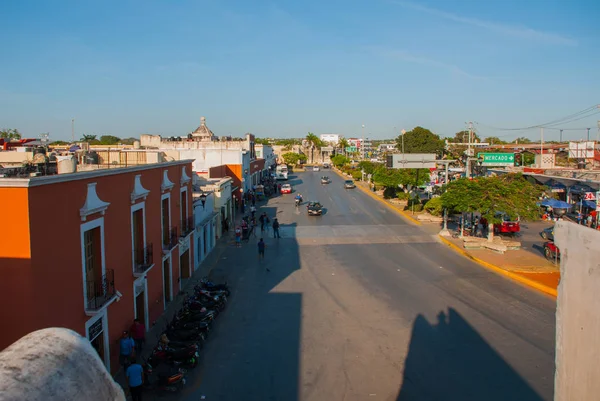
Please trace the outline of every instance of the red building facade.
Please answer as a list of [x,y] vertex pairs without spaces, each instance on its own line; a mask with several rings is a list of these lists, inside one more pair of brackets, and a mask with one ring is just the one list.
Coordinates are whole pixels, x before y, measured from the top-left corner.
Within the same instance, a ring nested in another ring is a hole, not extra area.
[[23,179],[15,178],[0,178],[0,209],[14,211],[0,228],[0,268],[5,275],[0,284],[0,299],[4,305],[19,305],[14,308],[2,308],[0,315],[4,327],[0,335],[0,350],[31,331],[46,327],[66,327],[76,331],[90,340],[110,370],[118,369],[118,341],[122,332],[130,327],[134,318],[139,318],[149,329],[193,273],[193,237],[194,229],[191,179],[192,171],[190,160],[123,168],[106,169]]

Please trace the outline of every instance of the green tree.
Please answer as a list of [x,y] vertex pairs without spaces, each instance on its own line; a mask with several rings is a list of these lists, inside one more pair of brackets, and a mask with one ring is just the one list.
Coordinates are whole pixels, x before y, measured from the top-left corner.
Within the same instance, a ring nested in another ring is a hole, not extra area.
[[313,133],[309,132],[305,138],[310,148],[311,152],[311,163],[314,163],[314,149],[317,147],[321,147],[322,145],[320,138]]
[[133,145],[134,142],[139,140],[137,139],[139,138],[135,138],[131,137],[129,138],[123,138],[121,139],[121,143],[125,145]]
[[506,144],[506,141],[504,141],[497,137],[493,137],[486,137],[483,141],[492,145]]
[[270,141],[268,139],[264,138],[255,138],[255,144],[266,145],[270,145]]
[[105,145],[116,145],[120,143],[121,143],[121,139],[118,137],[110,135],[103,135],[99,137],[100,144]]
[[331,158],[331,163],[335,166],[339,168],[349,163],[350,163],[350,159],[343,155],[339,154],[334,156]]
[[337,147],[341,149],[343,154],[344,154],[345,156],[347,147],[349,147],[349,143],[347,139],[343,137],[341,137],[338,141]]
[[[448,142],[453,143],[468,143],[469,141],[469,132],[468,130],[464,130],[456,133],[454,137],[450,138],[448,138]],[[472,138],[471,138],[473,142],[480,141],[480,139],[476,132],[472,132]]]
[[306,156],[307,155],[290,152],[286,153],[281,156],[286,164],[294,166],[298,164],[302,161],[306,161]]
[[95,135],[88,135],[84,134],[82,138],[79,140],[82,142],[86,142],[90,143],[97,140],[97,136]]
[[524,137],[520,137],[516,139],[515,142],[519,144],[529,144],[533,142],[528,138]]
[[51,141],[50,145],[59,146],[67,145],[70,143],[65,141],[59,140],[57,140],[52,142]]
[[364,170],[365,174],[373,174],[378,167],[382,165],[381,164],[372,162],[370,161],[363,161],[359,162],[358,167],[360,170]]
[[[437,135],[425,128],[418,126],[404,134],[404,147],[405,153],[434,153],[441,156],[443,153],[445,146],[444,140],[443,140]],[[402,134],[396,140],[396,145],[397,149],[402,150]]]
[[3,128],[4,129],[0,129],[0,138],[4,139],[13,140],[17,140],[22,138],[22,137],[20,133],[17,129]]
[[442,214],[443,209],[443,205],[441,197],[433,197],[435,198],[431,198],[424,206],[424,209],[429,213],[434,216],[441,216]]
[[514,219],[518,217],[525,220],[535,220],[539,218],[539,210],[537,203],[543,191],[543,187],[531,183],[524,178],[522,174],[507,174],[496,177],[481,177],[471,180],[465,178],[453,181],[448,184],[446,192],[441,196],[443,206],[450,211],[459,212],[479,212],[489,223],[489,240],[493,241],[493,223],[502,223],[502,217],[496,213],[502,212]]

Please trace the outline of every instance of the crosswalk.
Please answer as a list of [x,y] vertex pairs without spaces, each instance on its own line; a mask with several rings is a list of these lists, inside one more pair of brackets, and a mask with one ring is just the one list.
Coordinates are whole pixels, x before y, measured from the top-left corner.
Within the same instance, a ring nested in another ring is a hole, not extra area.
[[294,238],[301,245],[324,245],[347,244],[374,244],[413,243],[433,243],[437,242],[435,236],[424,234],[421,232],[405,225],[333,225],[329,226],[281,226],[280,233],[283,238]]

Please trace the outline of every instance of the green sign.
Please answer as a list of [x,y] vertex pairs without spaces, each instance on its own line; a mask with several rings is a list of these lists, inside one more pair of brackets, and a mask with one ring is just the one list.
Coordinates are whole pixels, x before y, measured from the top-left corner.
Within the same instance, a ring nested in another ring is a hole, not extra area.
[[346,147],[346,152],[351,153],[353,153],[357,151],[357,147],[355,146],[350,146]]
[[482,166],[513,166],[515,162],[515,157],[514,153],[478,153],[477,157],[482,159]]

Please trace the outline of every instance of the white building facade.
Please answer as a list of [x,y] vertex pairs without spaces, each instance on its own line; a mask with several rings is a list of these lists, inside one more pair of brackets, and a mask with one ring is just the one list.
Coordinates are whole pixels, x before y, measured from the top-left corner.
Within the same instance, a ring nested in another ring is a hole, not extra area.
[[321,134],[320,136],[320,140],[329,144],[333,146],[335,146],[338,144],[340,137],[340,135],[338,134]]

